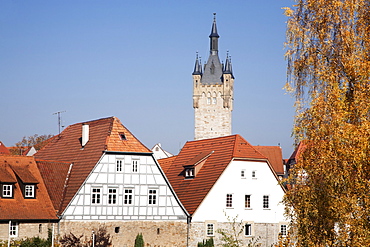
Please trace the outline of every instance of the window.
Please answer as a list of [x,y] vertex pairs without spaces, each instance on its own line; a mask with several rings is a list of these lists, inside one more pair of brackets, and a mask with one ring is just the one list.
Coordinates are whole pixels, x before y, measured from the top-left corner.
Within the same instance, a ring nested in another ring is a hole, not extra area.
[[25,189],[24,194],[25,198],[35,198],[35,185],[25,185]]
[[211,104],[211,97],[207,97],[207,104]]
[[206,232],[207,236],[214,236],[214,224],[210,223],[207,224]]
[[2,195],[3,197],[12,198],[13,196],[13,185],[5,184],[2,187]]
[[120,139],[123,141],[127,140],[127,139],[124,133],[119,133]]
[[245,170],[241,170],[241,178],[245,178]]
[[148,200],[149,205],[153,205],[157,204],[157,190],[155,189],[149,189],[149,198],[148,196],[149,202]]
[[256,171],[254,171],[256,170],[252,171],[252,178],[256,178]]
[[42,224],[39,224],[39,233],[42,233]]
[[245,208],[251,208],[251,195],[245,195]]
[[252,225],[248,223],[246,224],[245,224],[244,228],[245,236],[251,236],[252,234]]
[[230,207],[228,208],[232,207],[232,194],[227,194],[226,197],[226,207]]
[[123,164],[123,160],[116,160],[116,171],[118,172],[122,172]]
[[120,229],[120,227],[115,227],[115,233],[119,233]]
[[132,172],[138,172],[138,168],[139,160],[132,160]]
[[124,192],[124,204],[127,205],[132,205],[133,203],[133,189],[125,189]]
[[11,221],[9,227],[9,233],[10,237],[17,237],[18,235],[18,222],[15,222]]
[[101,188],[92,188],[92,204],[100,204],[101,202]]
[[217,104],[217,100],[216,97],[211,98],[213,99],[212,105],[213,104]]
[[194,168],[189,168],[185,169],[185,177],[187,178],[191,177],[190,178],[194,177]]
[[287,234],[287,225],[280,225],[280,235],[285,237]]
[[108,188],[108,204],[116,204],[117,202],[117,189],[115,188]]
[[269,196],[268,195],[264,195],[263,198],[263,207],[264,209],[268,209],[269,207]]

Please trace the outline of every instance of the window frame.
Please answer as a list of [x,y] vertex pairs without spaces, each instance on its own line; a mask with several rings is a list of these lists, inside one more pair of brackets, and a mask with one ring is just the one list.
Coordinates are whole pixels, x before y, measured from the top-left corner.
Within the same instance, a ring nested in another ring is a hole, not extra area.
[[[24,187],[24,198],[29,199],[34,199],[36,194],[36,186],[33,184],[25,184]],[[31,188],[31,190],[28,190],[28,188]]]
[[206,223],[206,236],[212,236],[216,235],[214,234],[215,232],[215,228],[214,230],[215,226],[214,228],[215,224],[213,223]]
[[134,173],[138,173],[138,168],[140,164],[140,160],[138,159],[133,159],[131,163],[132,172]]
[[9,227],[9,231],[8,233],[10,237],[18,237],[19,225],[19,223],[15,221],[10,221]]
[[229,193],[227,194],[226,195],[226,208],[233,208],[233,194]]
[[[14,185],[12,184],[2,184],[1,189],[1,197],[3,198],[7,198],[11,199],[14,198]],[[5,187],[8,187],[9,185],[9,189],[5,189]]]
[[194,178],[195,176],[195,168],[191,167],[192,168],[186,168],[185,171],[185,178]]
[[268,195],[263,195],[263,209],[270,209],[270,196]]
[[124,188],[124,193],[123,204],[126,205],[133,205],[134,191],[134,189],[132,188]]
[[287,224],[280,224],[280,231],[279,233],[281,237],[286,237],[288,232],[288,229]]
[[252,179],[257,179],[257,171],[256,170],[252,170],[252,174],[251,175]]
[[[246,237],[250,237],[253,236],[252,229],[252,224],[249,222],[248,222],[244,224],[244,234]],[[247,234],[248,233],[250,234]]]
[[158,189],[156,188],[152,188],[148,189],[148,205],[153,206],[157,205],[158,203]]
[[[91,190],[91,204],[94,205],[100,205],[102,202],[102,188],[100,187],[92,187]],[[95,190],[99,190],[100,191],[95,191]]]
[[244,199],[244,205],[245,209],[252,209],[251,204],[251,194],[245,194],[245,199],[244,197],[245,201]]
[[124,160],[122,159],[116,159],[116,172],[123,172],[123,168]]
[[242,169],[240,173],[240,175],[242,179],[246,179],[246,170],[244,169]]
[[[107,200],[109,201],[107,201],[108,205],[116,205],[117,203],[117,188],[108,187],[108,196]],[[113,191],[114,189],[114,193]]]

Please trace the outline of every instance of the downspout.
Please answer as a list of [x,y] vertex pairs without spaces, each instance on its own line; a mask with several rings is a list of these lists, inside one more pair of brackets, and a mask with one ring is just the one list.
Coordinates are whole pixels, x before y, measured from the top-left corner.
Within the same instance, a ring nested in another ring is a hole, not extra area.
[[187,233],[186,246],[189,247],[190,229],[191,221],[192,217],[191,216],[187,216]]
[[10,235],[11,223],[11,219],[9,222],[8,236],[8,247],[10,247],[10,242],[11,238]]

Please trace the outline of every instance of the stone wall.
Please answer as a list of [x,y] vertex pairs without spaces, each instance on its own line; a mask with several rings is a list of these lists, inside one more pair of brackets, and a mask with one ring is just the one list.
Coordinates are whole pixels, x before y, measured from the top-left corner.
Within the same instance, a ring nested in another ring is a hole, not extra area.
[[[47,239],[48,235],[48,229],[52,227],[52,223],[24,223],[20,222],[18,225],[18,236],[10,239],[14,240],[18,240],[28,238],[37,237],[37,236],[44,239]],[[0,240],[6,241],[8,240],[9,228],[9,222],[3,222],[1,223],[0,224]]]
[[[280,225],[276,223],[253,223],[253,236],[245,236],[243,230],[241,233],[239,238],[242,242],[242,246],[246,246],[250,243],[259,243],[261,247],[269,247],[278,241],[278,238],[280,229]],[[201,242],[205,239],[211,238],[206,235],[206,224],[203,222],[192,222],[191,224],[189,234],[190,232],[189,247],[197,246],[198,242]],[[225,231],[231,227],[231,223],[227,223],[215,222],[215,234],[213,237],[215,246],[220,246],[221,242],[221,234],[217,233],[217,230],[221,229]]]
[[187,222],[171,221],[167,222],[163,221],[117,221],[107,221],[103,222],[91,221],[61,221],[59,227],[59,236],[62,236],[71,232],[77,236],[84,235],[89,241],[92,237],[92,230],[96,232],[100,225],[101,226],[106,227],[108,233],[111,235],[113,247],[130,247],[134,246],[134,242],[137,234],[142,233],[146,247],[186,247],[187,229]]

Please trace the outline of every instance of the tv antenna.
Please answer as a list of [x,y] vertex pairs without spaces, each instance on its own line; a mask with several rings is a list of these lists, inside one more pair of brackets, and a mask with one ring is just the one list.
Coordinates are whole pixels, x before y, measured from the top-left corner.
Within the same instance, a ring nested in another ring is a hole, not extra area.
[[61,113],[67,112],[65,110],[63,111],[59,111],[52,114],[54,115],[58,115],[58,121],[59,135],[61,131],[61,127],[64,128],[64,126],[61,126]]

